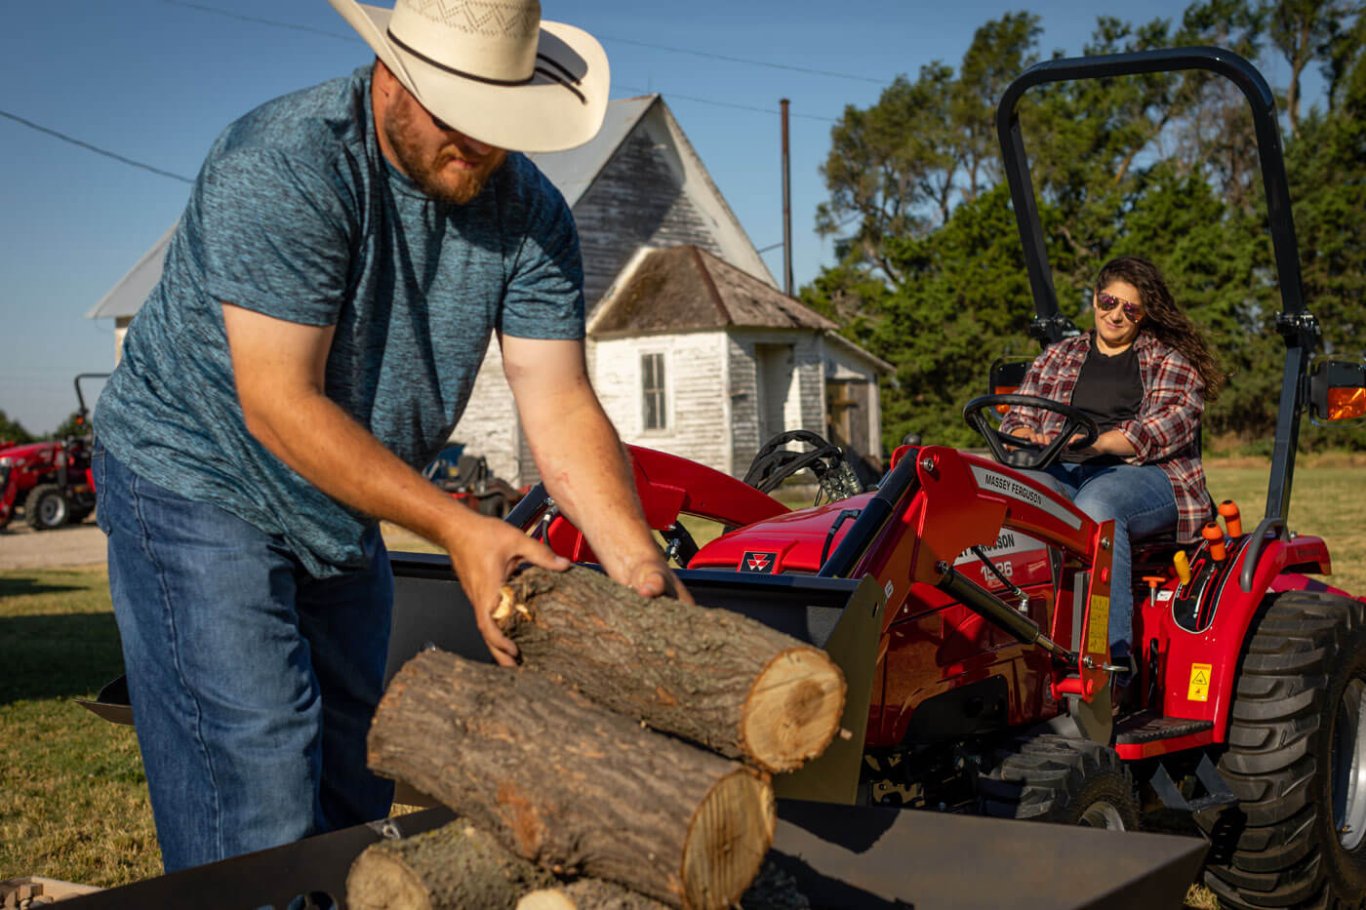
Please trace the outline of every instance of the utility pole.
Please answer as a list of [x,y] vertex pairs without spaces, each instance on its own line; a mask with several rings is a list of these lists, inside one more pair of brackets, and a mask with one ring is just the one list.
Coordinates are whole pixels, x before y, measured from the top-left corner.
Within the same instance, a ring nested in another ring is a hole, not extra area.
[[783,265],[784,293],[792,297],[794,292],[793,281],[790,176],[789,115],[789,99],[784,98],[780,100],[781,121],[781,150],[783,245]]

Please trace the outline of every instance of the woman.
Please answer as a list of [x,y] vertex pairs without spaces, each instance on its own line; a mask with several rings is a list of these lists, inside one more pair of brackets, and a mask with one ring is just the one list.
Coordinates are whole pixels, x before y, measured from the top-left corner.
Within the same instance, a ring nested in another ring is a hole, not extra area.
[[[1047,470],[1051,484],[1096,521],[1114,520],[1109,631],[1113,663],[1130,664],[1133,606],[1130,572],[1130,539],[1175,529],[1179,542],[1195,541],[1211,512],[1200,455],[1200,422],[1205,401],[1214,399],[1226,378],[1193,323],[1179,311],[1156,265],[1137,257],[1121,257],[1108,262],[1100,271],[1093,294],[1095,330],[1051,345],[1031,366],[1018,392],[1072,405],[1093,418],[1102,432],[1090,447],[1064,451],[1062,458]],[[1049,442],[1064,425],[1060,414],[1018,406],[1007,414],[1001,431],[1039,443]]]

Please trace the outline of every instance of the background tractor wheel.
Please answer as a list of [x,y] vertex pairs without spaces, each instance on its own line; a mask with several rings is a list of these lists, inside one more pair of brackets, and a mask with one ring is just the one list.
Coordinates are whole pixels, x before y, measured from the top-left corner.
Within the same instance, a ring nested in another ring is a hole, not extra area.
[[1240,815],[1226,831],[1211,832],[1216,862],[1207,867],[1206,882],[1226,907],[1362,907],[1366,902],[1366,605],[1348,598],[1309,592],[1288,592],[1272,598],[1257,623],[1238,677],[1229,730],[1229,748],[1219,762],[1219,771],[1239,799]]
[[1070,824],[1118,830],[1135,830],[1139,822],[1139,810],[1132,775],[1114,751],[1100,744],[1052,735],[1044,735],[1017,742],[1016,750],[999,753],[997,766],[977,779],[983,815]]
[[27,523],[36,530],[49,530],[61,527],[66,524],[70,516],[69,503],[58,485],[47,484],[37,486],[31,490],[25,502],[25,514]]

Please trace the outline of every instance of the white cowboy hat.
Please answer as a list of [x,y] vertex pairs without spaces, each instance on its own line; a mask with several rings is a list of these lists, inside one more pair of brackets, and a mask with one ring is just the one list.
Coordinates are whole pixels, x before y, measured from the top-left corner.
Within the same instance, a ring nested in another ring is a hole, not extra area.
[[328,0],[410,93],[433,115],[463,133],[499,148],[527,152],[558,151],[586,143],[597,133],[603,121],[609,92],[609,66],[599,41],[580,29],[558,22],[541,21],[539,0],[398,0],[392,11],[347,0]]

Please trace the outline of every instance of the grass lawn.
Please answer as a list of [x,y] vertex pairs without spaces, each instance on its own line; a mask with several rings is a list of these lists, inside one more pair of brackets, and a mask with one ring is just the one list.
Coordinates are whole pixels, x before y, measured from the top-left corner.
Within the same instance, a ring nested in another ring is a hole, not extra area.
[[[0,879],[38,875],[110,887],[159,874],[160,864],[137,746],[131,729],[106,723],[81,708],[74,699],[93,695],[122,669],[103,569],[0,571],[0,640],[6,647],[0,677]],[[1366,533],[1359,519],[1366,511],[1366,456],[1328,456],[1302,462],[1296,476],[1290,523],[1293,530],[1325,536],[1335,560],[1332,582],[1357,594],[1366,593]],[[1253,461],[1212,461],[1208,466],[1210,489],[1216,500],[1232,498],[1239,502],[1250,530],[1265,508],[1267,465]],[[433,550],[431,546],[398,530],[385,534],[394,549]],[[1195,889],[1189,906],[1213,906],[1207,892]]]

